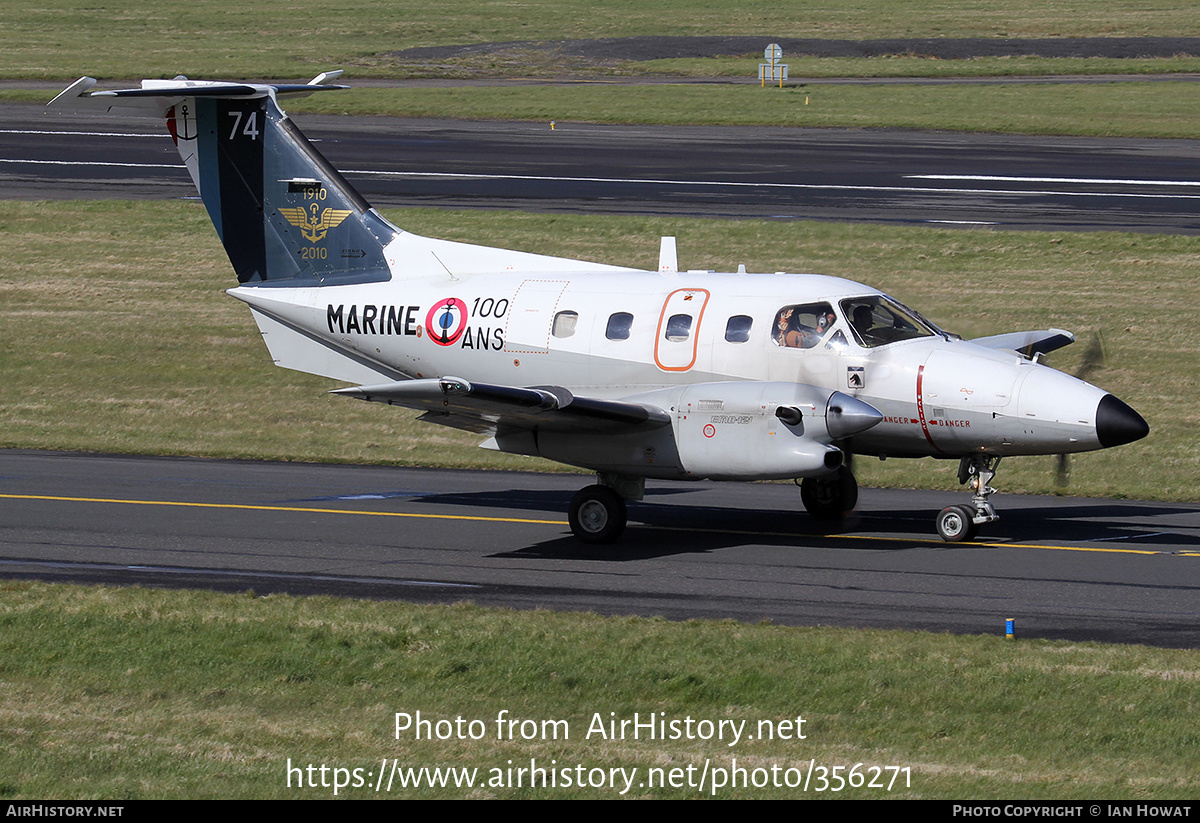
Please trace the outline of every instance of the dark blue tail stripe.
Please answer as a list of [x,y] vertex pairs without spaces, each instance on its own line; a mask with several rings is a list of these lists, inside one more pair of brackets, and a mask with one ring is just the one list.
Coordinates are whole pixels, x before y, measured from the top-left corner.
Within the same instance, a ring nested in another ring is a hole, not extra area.
[[200,187],[203,200],[241,283],[290,286],[377,282],[391,278],[382,250],[400,231],[380,217],[342,175],[327,162],[268,95],[252,98],[194,98],[189,101],[196,111]]

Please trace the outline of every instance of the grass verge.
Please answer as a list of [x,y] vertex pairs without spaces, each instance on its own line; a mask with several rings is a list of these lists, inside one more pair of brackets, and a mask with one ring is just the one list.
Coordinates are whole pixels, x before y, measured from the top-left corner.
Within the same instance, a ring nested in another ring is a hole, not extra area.
[[339,6],[336,16],[320,0],[211,0],[201,3],[131,1],[118,8],[85,0],[63,0],[49,5],[37,0],[8,0],[0,27],[0,48],[6,56],[0,78],[72,78],[84,73],[99,77],[170,77],[179,72],[198,77],[306,77],[331,66],[343,66],[376,76],[394,76],[405,69],[386,54],[411,47],[490,42],[636,36],[669,32],[676,35],[763,34],[764,38],[801,37],[854,39],[956,37],[1027,38],[1104,36],[1184,36],[1197,31],[1194,11],[1186,4],[1153,5],[1137,0],[1107,1],[1101,15],[1089,0],[962,3],[951,0],[865,0],[852,4],[825,3],[798,8],[757,0],[657,0],[652,3],[606,0],[583,4],[562,0],[514,3],[497,0],[398,5],[390,0],[357,0]]
[[[1163,799],[1195,796],[1200,747],[1194,724],[1180,721],[1196,712],[1200,663],[1196,652],[978,637],[626,618],[285,597],[0,582],[0,741],[0,798],[332,798],[335,767],[351,780],[358,768],[365,785],[340,788],[338,797],[616,798],[620,788],[511,787],[512,767],[574,768],[636,770],[628,798],[757,797]],[[754,779],[796,780],[813,762],[828,769],[908,768],[891,790],[863,787],[820,790],[818,774],[808,788],[692,787],[707,764],[710,780],[735,761]],[[373,789],[383,762],[406,766],[477,768],[477,787]],[[482,740],[417,740],[411,730],[396,734],[397,711],[432,721],[481,720]],[[633,720],[635,715],[680,723],[680,739],[606,739],[595,733],[594,721]],[[745,724],[740,741],[686,739],[687,719]],[[288,787],[288,764],[326,766],[315,787]],[[496,739],[496,718],[505,710],[512,719],[536,724],[512,727],[514,739]],[[664,779],[674,771],[681,786],[643,786],[657,767]]]
[[[798,80],[809,78],[983,78],[1118,75],[1163,75],[1200,72],[1200,58],[1182,56],[1167,58],[1049,58],[1033,56],[989,57],[950,60],[910,55],[901,55],[870,58],[826,58],[786,56],[783,62],[789,65],[789,77]],[[626,64],[621,68],[630,74],[706,77],[757,77],[761,56],[745,57],[659,59]]]
[[288,106],[292,111],[334,114],[369,114],[448,118],[721,125],[763,125],[795,127],[885,128],[1089,136],[1196,138],[1195,112],[1200,105],[1200,83],[1111,82],[1095,84],[914,85],[800,85],[763,89],[756,85],[700,85],[678,84],[636,86],[608,84],[484,87],[358,89],[300,100]]
[[[273,367],[247,310],[221,292],[233,283],[226,260],[202,207],[195,202],[0,203],[0,224],[12,261],[0,276],[0,447],[547,470],[553,464],[477,449],[475,437],[416,422],[405,411],[328,396],[333,382]],[[1200,329],[1175,320],[1174,307],[1190,304],[1200,253],[1197,238],[1138,234],[973,231],[808,222],[734,221],[614,216],[593,217],[474,211],[398,210],[388,214],[399,225],[421,234],[653,269],[660,235],[677,235],[684,268],[811,271],[848,277],[881,288],[921,311],[941,326],[969,337],[1022,329],[1057,327],[1076,331],[1083,342],[1053,355],[1052,365],[1072,372],[1093,333],[1104,335],[1108,366],[1089,378],[1139,409],[1151,424],[1151,436],[1135,444],[1074,457],[1070,494],[1196,501],[1200,446],[1193,434],[1200,425]],[[953,465],[942,461],[859,461],[854,468],[864,485],[957,488]],[[1053,458],[1025,458],[1004,463],[1004,491],[1052,492]]]
[[[1124,81],[1095,83],[921,85],[792,84],[782,89],[745,85],[667,83],[647,85],[620,85],[602,82],[566,85],[547,85],[360,88],[288,102],[289,111],[327,114],[643,124],[763,125],[793,127],[883,128],[1060,135],[1157,138],[1196,138],[1195,112],[1200,106],[1200,83]],[[46,104],[61,88],[0,91],[0,101]]]

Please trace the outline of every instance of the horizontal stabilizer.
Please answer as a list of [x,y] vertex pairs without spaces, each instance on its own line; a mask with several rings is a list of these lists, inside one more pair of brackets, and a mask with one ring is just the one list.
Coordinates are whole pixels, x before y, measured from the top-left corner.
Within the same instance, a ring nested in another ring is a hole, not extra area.
[[62,111],[104,111],[121,110],[130,113],[158,117],[171,107],[188,98],[242,98],[271,95],[276,96],[285,95],[306,96],[318,91],[350,88],[348,86],[328,84],[324,81],[340,76],[341,71],[321,73],[308,84],[272,83],[268,84],[216,81],[194,81],[181,76],[171,80],[143,80],[140,88],[92,91],[97,82],[95,78],[85,76],[76,81],[47,104],[47,109]]

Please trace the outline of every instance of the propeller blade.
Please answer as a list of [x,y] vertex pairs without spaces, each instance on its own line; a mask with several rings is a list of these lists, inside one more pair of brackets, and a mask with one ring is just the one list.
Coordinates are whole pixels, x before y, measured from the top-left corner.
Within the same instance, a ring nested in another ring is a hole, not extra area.
[[1094,372],[1104,367],[1106,360],[1106,352],[1102,335],[1099,329],[1094,332],[1087,348],[1083,353],[1080,363],[1073,375],[1079,379],[1085,380]]
[[[1082,354],[1080,362],[1073,375],[1080,380],[1087,380],[1091,374],[1105,367],[1107,356],[1102,334],[1097,328],[1093,333],[1087,347]],[[1063,490],[1069,486],[1070,474],[1070,455],[1064,453],[1057,455],[1055,465],[1055,486]]]
[[1060,488],[1065,488],[1069,485],[1070,473],[1070,455],[1065,454],[1058,454],[1056,458],[1055,479],[1055,485]]

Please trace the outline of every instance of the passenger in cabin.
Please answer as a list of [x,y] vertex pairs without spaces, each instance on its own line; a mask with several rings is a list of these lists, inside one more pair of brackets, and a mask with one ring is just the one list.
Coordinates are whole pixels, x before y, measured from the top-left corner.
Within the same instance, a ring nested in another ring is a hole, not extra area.
[[787,336],[791,327],[791,319],[794,312],[794,307],[785,307],[778,312],[775,322],[772,334],[772,338],[777,345],[782,346],[788,346]]
[[777,313],[771,339],[779,346],[793,348],[811,348],[817,345],[836,322],[837,318],[829,305],[823,303],[798,306],[786,306]]

